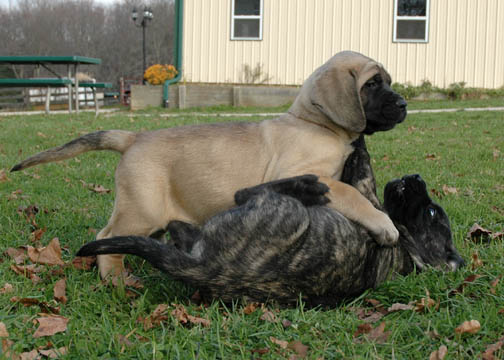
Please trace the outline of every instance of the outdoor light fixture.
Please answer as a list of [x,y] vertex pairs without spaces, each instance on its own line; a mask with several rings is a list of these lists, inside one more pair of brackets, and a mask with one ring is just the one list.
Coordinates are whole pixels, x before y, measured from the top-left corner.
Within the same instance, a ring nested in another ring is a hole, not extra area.
[[[147,7],[145,7],[143,13],[143,17],[140,23],[137,23],[138,16],[139,16],[136,8],[134,6],[131,17],[134,23],[137,27],[141,27],[143,31],[143,42],[142,40],[143,48],[143,68],[142,79],[143,77],[144,72],[145,74],[146,66],[146,31],[147,23],[153,19],[153,14],[151,9]],[[145,83],[144,79],[143,82]]]

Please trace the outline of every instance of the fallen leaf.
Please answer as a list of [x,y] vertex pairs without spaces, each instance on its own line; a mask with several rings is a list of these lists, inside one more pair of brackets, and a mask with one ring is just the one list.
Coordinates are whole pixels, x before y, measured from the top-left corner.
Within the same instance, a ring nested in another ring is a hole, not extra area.
[[[381,344],[385,343],[388,339],[388,338],[391,334],[391,331],[384,331],[385,329],[385,322],[381,322],[379,325],[369,331],[364,337],[369,340]],[[353,340],[358,343],[363,343],[362,339]]]
[[7,173],[5,169],[0,169],[0,183],[4,182],[9,181],[9,178],[7,177]]
[[457,188],[445,185],[444,186],[443,184],[442,189],[445,195],[453,194],[457,194],[458,192]]
[[436,311],[439,307],[439,300],[436,304],[436,301],[431,298],[430,299],[430,294],[428,290],[426,288],[426,297],[422,298],[418,301],[415,304],[415,311],[418,312],[422,312],[431,308],[434,308]]
[[97,193],[102,194],[109,193],[112,191],[109,189],[107,189],[101,185],[97,185],[93,184],[93,186],[89,189]]
[[21,189],[17,189],[19,190],[16,190],[12,192],[11,193],[7,198],[8,201],[10,201],[18,199],[18,195],[20,195],[22,194],[22,190]]
[[67,303],[66,290],[66,279],[62,279],[58,280],[54,286],[54,299],[59,302],[65,304]]
[[269,310],[265,308],[262,309],[263,313],[260,318],[261,320],[274,323],[275,322],[277,322],[277,319],[274,313]]
[[132,287],[138,289],[142,289],[144,286],[139,278],[125,271],[122,276],[116,276],[112,277],[110,282],[115,286],[118,287],[121,283],[125,286]]
[[61,332],[66,331],[69,319],[62,316],[56,315],[51,315],[42,317],[35,319],[39,324],[39,326],[33,335],[34,338],[37,338],[47,336],[51,336],[57,333]]
[[283,320],[282,321],[282,326],[285,328],[287,328],[291,326],[292,324],[292,322],[286,319],[285,319]]
[[304,358],[307,356],[308,348],[309,350],[308,346],[307,346],[300,342],[301,341],[295,340],[297,341],[293,341],[288,344],[288,349],[290,349],[297,353],[298,356],[302,358]]
[[355,338],[361,335],[362,334],[367,334],[372,330],[372,326],[368,323],[364,323],[359,325],[356,331],[354,332],[353,337]]
[[179,322],[183,324],[187,324],[189,323],[198,325],[198,324],[206,327],[210,325],[210,321],[209,320],[198,317],[193,316],[188,314],[187,311],[183,305],[175,304],[171,304],[176,307],[175,308],[171,313],[171,315],[175,317]]
[[380,320],[384,316],[382,313],[372,310],[360,307],[355,308],[353,307],[349,309],[357,315],[358,319],[362,320],[367,323],[374,323]]
[[382,161],[388,161],[389,159],[388,155],[384,155],[382,158]]
[[490,236],[492,233],[492,231],[486,229],[480,226],[479,224],[475,223],[470,229],[467,235],[468,238],[474,242],[486,242],[490,241]]
[[435,351],[430,354],[429,360],[443,360],[447,354],[448,352],[448,350],[446,346],[445,345],[441,345],[439,349]]
[[[39,213],[39,207],[36,205],[32,205],[32,204],[26,207],[22,207],[22,206],[18,207],[17,211],[19,215],[25,217],[26,221],[35,229],[39,228],[35,220],[36,215]],[[19,191],[21,194],[21,190],[16,190]]]
[[499,158],[501,151],[495,148],[493,150],[493,161],[495,161]]
[[11,257],[17,265],[24,263],[27,258],[26,251],[22,248],[8,248],[6,251],[7,255]]
[[415,308],[416,307],[411,304],[409,304],[395,303],[387,309],[388,312],[392,312],[410,310],[414,310]]
[[274,337],[270,336],[269,338],[271,342],[279,346],[283,349],[286,349],[289,344],[289,342],[284,340],[280,340]]
[[435,196],[440,199],[441,199],[445,196],[443,194],[436,189],[435,190],[434,188],[430,190],[431,194]]
[[31,280],[33,284],[36,284],[42,281],[40,277],[36,274],[44,270],[44,268],[35,264],[25,265],[26,266],[18,265],[14,265],[14,264],[10,266],[11,270],[12,270],[19,275],[25,276]]
[[34,349],[29,352],[24,352],[20,354],[20,359],[23,360],[35,360],[39,358],[39,354],[38,350]]
[[437,159],[436,154],[426,154],[425,159],[428,160],[438,160],[438,157]]
[[59,314],[60,310],[60,308],[59,307],[50,305],[48,302],[37,300],[39,299],[31,298],[20,298],[16,296],[15,296],[10,299],[11,302],[15,303],[19,303],[26,307],[33,306],[39,306],[40,309],[42,313],[53,314]]
[[476,268],[481,267],[484,265],[482,261],[479,259],[478,254],[479,253],[475,252],[471,255],[472,259],[471,266],[472,270],[475,270]]
[[139,318],[140,322],[143,322],[144,328],[144,330],[147,330],[159,325],[162,321],[166,321],[169,317],[165,314],[168,308],[168,304],[159,304],[153,312],[146,318],[145,319]]
[[47,138],[47,136],[43,133],[39,131],[38,133],[37,131],[37,136],[44,138]]
[[9,335],[8,331],[7,330],[6,325],[2,322],[0,322],[0,337],[8,337]]
[[260,348],[258,349],[253,349],[252,348],[251,353],[256,353],[261,355],[265,354],[269,352],[269,348]]
[[470,334],[474,334],[478,332],[480,330],[481,326],[478,320],[470,320],[470,321],[466,321],[464,322],[459,326],[455,329],[455,333],[459,334],[463,334],[467,333]]
[[61,258],[61,250],[58,238],[53,238],[50,242],[47,247],[40,248],[36,248],[29,246],[27,247],[28,251],[28,255],[31,261],[42,264],[51,265],[65,265]]
[[441,337],[438,332],[434,329],[434,330],[426,332],[424,333],[430,338],[436,340],[436,339],[440,339]]
[[496,293],[496,288],[500,280],[501,276],[501,275],[496,278],[490,283],[491,289],[490,287],[490,292],[495,295]]
[[493,344],[487,346],[486,350],[482,354],[482,359],[485,360],[493,360],[495,359],[494,352],[498,350],[503,347],[504,343],[504,337],[503,337],[499,339],[499,341]]
[[13,292],[14,290],[12,285],[6,282],[2,288],[0,288],[0,294],[4,294]]
[[8,339],[2,339],[2,351],[0,354],[5,356],[6,359],[12,359],[16,360],[21,358],[16,354],[12,352],[11,348],[14,344],[14,342]]
[[66,354],[68,350],[66,347],[61,347],[57,349],[41,350],[39,350],[39,353],[44,356],[52,359],[56,359],[63,355],[67,355]]
[[473,274],[469,276],[463,281],[463,282],[457,289],[453,290],[448,294],[451,296],[452,296],[456,294],[462,294],[466,286],[467,286],[479,278],[483,277],[481,276],[483,275]]
[[87,270],[85,271],[91,270],[91,269],[96,263],[96,256],[92,256],[88,257],[75,257],[72,261],[72,266],[77,269],[82,270]]
[[47,228],[42,228],[44,229],[37,229],[30,234],[30,241],[32,242],[36,242],[40,240],[45,232],[46,232]]
[[253,303],[248,303],[243,309],[243,313],[247,315],[248,315],[256,311],[260,304],[256,302],[251,302]]

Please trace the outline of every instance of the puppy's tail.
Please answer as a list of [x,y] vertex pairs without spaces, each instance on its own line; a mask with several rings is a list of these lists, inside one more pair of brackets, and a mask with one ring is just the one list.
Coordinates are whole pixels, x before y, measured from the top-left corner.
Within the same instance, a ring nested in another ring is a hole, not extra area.
[[171,244],[165,244],[155,239],[137,236],[122,236],[93,241],[84,245],[77,253],[76,256],[87,256],[109,254],[128,254],[138,256],[146,260],[155,267],[177,279],[192,282],[192,278],[191,274],[194,275],[198,272],[199,265],[198,261]]
[[87,134],[73,140],[61,146],[55,147],[32,156],[15,165],[11,170],[11,172],[22,170],[43,163],[58,161],[74,157],[82,153],[95,150],[111,150],[123,153],[135,142],[136,134],[132,132],[120,130],[109,130],[107,131],[99,131]]

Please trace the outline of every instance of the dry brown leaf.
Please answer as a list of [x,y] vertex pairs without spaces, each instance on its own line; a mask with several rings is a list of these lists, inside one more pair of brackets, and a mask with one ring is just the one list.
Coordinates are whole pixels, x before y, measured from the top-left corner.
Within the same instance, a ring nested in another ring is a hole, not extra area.
[[305,345],[300,342],[301,341],[295,340],[297,341],[293,341],[288,344],[288,349],[290,349],[297,353],[298,356],[302,358],[304,358],[307,356],[308,348],[309,350],[308,346]]
[[287,328],[291,326],[292,324],[292,322],[291,321],[287,319],[283,319],[282,322],[282,326],[285,328]]
[[18,265],[12,265],[10,266],[11,270],[12,270],[19,275],[21,275],[31,279],[32,283],[36,284],[42,281],[40,277],[36,274],[44,270],[45,269],[41,266],[37,266],[36,264],[33,264],[29,265],[24,265],[26,266]]
[[353,312],[357,315],[358,319],[362,320],[367,323],[374,323],[380,320],[384,316],[382,313],[372,310],[360,307],[351,307],[349,310]]
[[9,178],[7,177],[7,173],[5,169],[0,169],[0,183],[4,182],[9,181]]
[[501,275],[496,278],[490,283],[491,289],[490,287],[490,292],[495,295],[496,293],[496,288],[500,280],[501,276]]
[[471,256],[472,258],[471,266],[472,270],[474,270],[479,267],[481,267],[485,264],[479,259],[477,251],[476,253],[475,251]]
[[13,286],[10,284],[6,282],[2,288],[0,288],[0,294],[4,294],[13,292],[14,290]]
[[27,258],[26,252],[25,249],[21,248],[9,248],[6,250],[6,254],[12,258],[17,265],[22,264]]
[[457,188],[448,186],[444,184],[442,187],[443,193],[446,195],[453,194],[457,194],[458,192]]
[[248,303],[243,309],[243,313],[247,315],[248,315],[256,311],[260,304],[256,302],[251,302],[253,303]]
[[38,350],[34,349],[29,352],[24,352],[20,354],[20,359],[23,360],[36,360],[40,358]]
[[65,304],[67,303],[66,290],[66,279],[61,279],[56,282],[53,289],[54,293],[54,299],[59,302]]
[[446,346],[445,345],[441,345],[439,349],[435,351],[430,354],[429,360],[443,360],[447,354],[448,352],[448,350]]
[[[379,325],[372,329],[366,334],[365,333],[365,338],[369,340],[369,341],[373,341],[379,344],[382,344],[386,342],[391,334],[391,331],[384,331],[385,329],[385,322],[383,322],[379,324]],[[361,339],[360,339],[353,340],[357,343],[361,343],[364,341]]]
[[124,271],[122,275],[123,276],[115,276],[110,279],[110,281],[113,285],[117,287],[121,284],[138,289],[142,289],[144,286],[139,278],[131,274],[126,271]]
[[443,194],[436,189],[432,188],[430,191],[430,193],[440,199],[441,199],[445,196]]
[[361,335],[362,334],[367,334],[372,330],[372,326],[368,323],[364,323],[359,325],[356,331],[354,332],[353,337],[355,338]]
[[262,309],[263,313],[260,318],[261,320],[274,323],[278,321],[274,313],[269,310],[265,308]]
[[286,349],[289,344],[289,342],[284,340],[280,340],[274,337],[270,336],[269,338],[271,342],[279,346],[283,349]]
[[439,158],[435,155],[437,154],[426,154],[425,159],[428,160],[439,160]]
[[28,245],[28,256],[32,262],[37,263],[49,265],[65,265],[61,258],[61,250],[58,238],[53,238],[50,242],[47,247],[39,248],[35,248]]
[[59,307],[50,305],[48,302],[37,300],[39,299],[31,298],[20,298],[16,296],[15,296],[10,299],[11,302],[15,303],[19,303],[26,307],[33,306],[39,306],[40,309],[42,313],[53,314],[59,314],[60,310],[60,308]]
[[252,348],[251,353],[256,353],[261,355],[265,354],[269,352],[269,348],[260,348],[258,349],[253,349]]
[[38,133],[37,131],[37,136],[44,138],[47,138],[47,136],[43,133],[39,131]]
[[504,337],[502,337],[499,341],[493,344],[487,346],[486,350],[482,354],[482,359],[485,360],[493,360],[495,359],[494,352],[498,350],[504,346]]
[[9,335],[8,331],[7,330],[6,325],[2,322],[0,322],[0,337],[8,337]]
[[439,307],[439,301],[437,302],[431,298],[430,299],[430,294],[428,290],[426,288],[426,297],[422,298],[418,301],[415,304],[415,311],[418,312],[422,312],[432,308],[434,308],[436,311]]
[[474,242],[489,242],[491,237],[492,231],[486,229],[480,226],[479,224],[475,223],[470,229],[467,235],[468,238]]
[[30,234],[30,241],[32,242],[36,242],[40,240],[45,232],[46,232],[47,228],[42,228],[44,229],[37,229]]
[[41,350],[39,350],[39,353],[42,355],[51,359],[56,359],[60,357],[61,356],[66,354],[68,350],[66,347],[61,347],[57,349]]
[[11,348],[14,344],[14,342],[8,339],[2,339],[2,350],[1,354],[4,355],[6,359],[9,359],[16,360],[21,358],[16,354],[12,352]]
[[379,301],[375,299],[366,298],[365,301],[372,305],[377,311],[384,315],[387,315],[388,313],[387,309],[385,309],[384,305]]
[[411,304],[409,304],[395,303],[386,310],[389,312],[403,311],[410,310],[414,310],[415,308],[416,307]]
[[34,338],[37,338],[47,336],[51,336],[57,333],[61,332],[66,331],[69,319],[62,316],[56,315],[50,315],[35,319],[39,324],[39,326],[33,335]]
[[72,266],[77,269],[82,270],[91,270],[91,269],[96,263],[96,256],[92,256],[88,257],[75,257],[72,261]]
[[210,321],[207,319],[205,319],[198,317],[193,316],[187,313],[187,311],[183,305],[177,304],[171,304],[176,307],[175,308],[171,313],[180,323],[185,324],[189,324],[201,325],[206,327],[210,325]]
[[459,334],[463,334],[467,333],[470,334],[474,334],[478,332],[480,330],[481,326],[478,320],[469,320],[471,321],[466,321],[464,322],[459,326],[455,329],[455,333]]
[[451,296],[452,296],[456,294],[462,294],[466,286],[467,286],[479,278],[483,277],[481,276],[483,275],[473,274],[469,276],[463,281],[463,282],[457,289],[453,290],[448,294]]
[[153,312],[153,313],[144,319],[140,318],[136,321],[143,323],[144,327],[144,330],[147,330],[159,325],[162,321],[166,321],[168,318],[166,314],[168,308],[168,304],[159,304]]

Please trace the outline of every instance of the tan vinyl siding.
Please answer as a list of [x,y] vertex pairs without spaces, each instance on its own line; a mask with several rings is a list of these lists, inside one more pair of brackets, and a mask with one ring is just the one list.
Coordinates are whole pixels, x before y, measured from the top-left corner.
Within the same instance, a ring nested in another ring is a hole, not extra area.
[[184,80],[190,82],[217,83],[243,83],[243,66],[247,64],[252,67],[262,63],[264,72],[271,78],[268,84],[299,85],[319,66],[333,54],[343,50],[354,50],[367,55],[383,63],[397,82],[419,85],[425,78],[441,88],[456,82],[466,82],[468,86],[495,88],[504,86],[504,0],[430,0],[429,39],[428,43],[393,43],[394,0],[264,0],[263,19],[263,39],[258,41],[231,40],[231,0],[185,0],[184,19],[183,63]]

